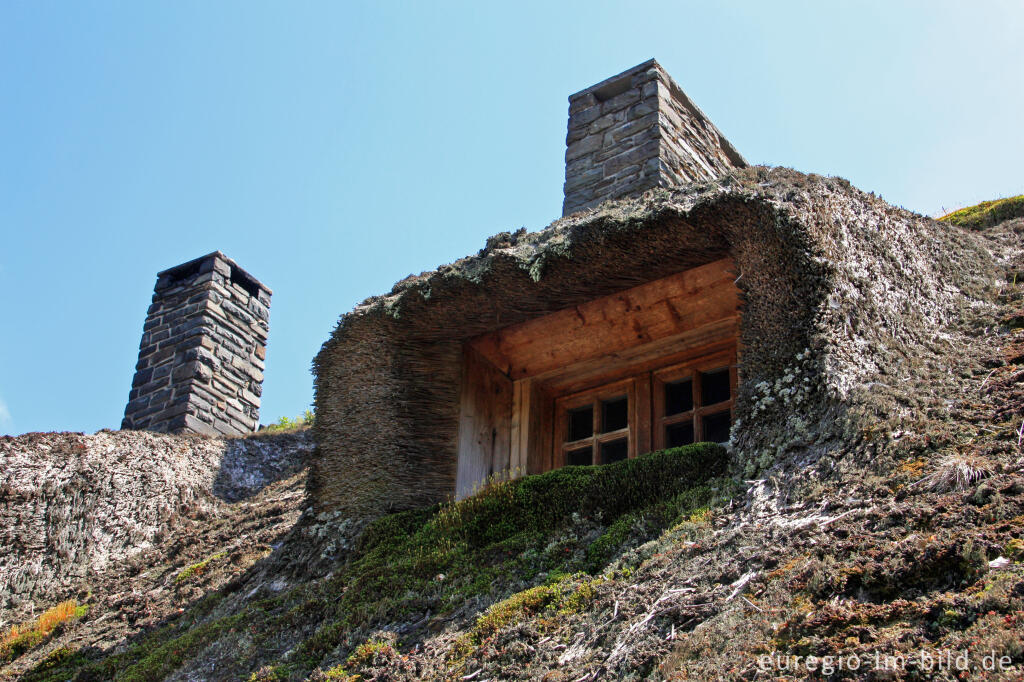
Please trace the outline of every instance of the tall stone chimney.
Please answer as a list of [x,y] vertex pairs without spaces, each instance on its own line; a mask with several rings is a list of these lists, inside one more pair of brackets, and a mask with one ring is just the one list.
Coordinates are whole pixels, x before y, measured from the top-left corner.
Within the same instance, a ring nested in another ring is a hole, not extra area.
[[189,432],[216,435],[242,435],[258,429],[271,291],[219,251],[159,273],[152,302],[143,330],[138,363],[121,428],[177,433]]
[[656,61],[652,59],[569,97],[569,109],[563,215],[595,206],[604,201],[637,194],[654,187],[672,187],[690,182],[713,179],[733,169],[745,167],[747,163],[722,134],[694,104]]

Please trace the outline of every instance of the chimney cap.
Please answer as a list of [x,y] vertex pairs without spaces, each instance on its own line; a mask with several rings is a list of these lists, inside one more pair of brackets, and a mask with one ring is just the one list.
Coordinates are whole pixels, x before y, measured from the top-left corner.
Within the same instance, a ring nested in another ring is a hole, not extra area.
[[620,73],[588,87],[569,96],[568,101],[572,102],[587,95],[594,95],[598,101],[602,101],[615,95],[605,96],[601,95],[624,85],[626,90],[631,86],[632,77],[640,73],[644,73],[653,67],[670,80],[667,73],[655,59],[652,58]]
[[[245,283],[247,289],[253,289],[264,292],[268,296],[272,295],[272,290],[238,265],[234,260],[228,257],[222,252],[218,250],[203,256],[164,270],[157,273],[158,283],[181,279],[197,273],[201,270],[205,271],[213,268],[212,263],[220,261],[226,264],[230,270],[232,278]],[[212,264],[205,267],[207,263]]]

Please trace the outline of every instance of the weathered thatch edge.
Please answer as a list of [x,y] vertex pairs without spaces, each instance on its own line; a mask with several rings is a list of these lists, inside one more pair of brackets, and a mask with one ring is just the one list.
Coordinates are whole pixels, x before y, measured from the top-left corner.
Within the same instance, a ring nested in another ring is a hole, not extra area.
[[146,560],[169,537],[197,520],[207,520],[225,513],[226,505],[258,495],[265,487],[300,472],[312,456],[313,443],[307,432],[235,438],[104,430],[92,435],[62,432],[0,436],[0,579],[0,622],[24,620],[41,605],[57,603],[93,586],[114,568]]
[[[730,255],[737,265],[743,301],[741,382],[732,444],[739,464],[748,476],[781,464],[804,465],[837,451],[864,446],[866,433],[882,422],[891,433],[894,424],[912,421],[916,371],[955,348],[961,314],[994,278],[992,260],[979,238],[885,203],[838,180],[781,169],[752,168],[714,181],[609,204],[559,220],[537,233],[501,233],[476,255],[398,283],[388,295],[369,299],[343,318],[314,361],[317,416],[315,431],[322,455],[313,466],[312,492],[318,505],[362,514],[431,503],[453,490],[460,348],[464,339]],[[876,442],[859,450],[869,457],[877,453]]]

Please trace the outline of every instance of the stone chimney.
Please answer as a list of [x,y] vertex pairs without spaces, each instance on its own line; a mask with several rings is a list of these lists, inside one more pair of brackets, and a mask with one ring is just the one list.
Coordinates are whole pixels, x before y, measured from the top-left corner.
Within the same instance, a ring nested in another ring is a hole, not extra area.
[[569,110],[563,216],[609,200],[637,194],[654,187],[671,187],[695,181],[709,180],[748,164],[656,61],[652,59],[569,97]]
[[159,273],[152,302],[143,329],[139,358],[121,429],[135,429],[177,433],[201,433],[213,435],[242,435],[258,429],[271,291],[219,251]]

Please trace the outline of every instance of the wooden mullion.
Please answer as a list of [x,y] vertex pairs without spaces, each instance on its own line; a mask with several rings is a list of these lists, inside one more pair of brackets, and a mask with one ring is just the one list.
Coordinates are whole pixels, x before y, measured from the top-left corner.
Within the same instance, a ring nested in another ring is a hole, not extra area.
[[560,467],[567,465],[567,452],[564,445],[566,441],[564,440],[568,435],[568,408],[563,405],[560,401],[556,401],[555,406],[554,433],[554,442],[559,443],[558,454],[558,461],[553,463]]
[[735,399],[728,399],[730,400],[723,401],[707,406],[702,406],[694,409],[695,412],[700,412],[702,415],[707,414],[723,412],[726,408],[731,411],[734,405]]
[[[735,400],[732,399],[716,403],[710,406],[698,408],[694,411],[699,413],[701,418],[699,435],[702,441],[704,439],[703,426],[703,416],[708,415],[719,414],[723,412],[728,412],[730,417],[730,423],[732,419],[732,412]],[[698,433],[695,425],[694,437],[696,442],[698,437]]]
[[692,369],[692,391],[693,417],[692,421],[693,435],[694,442],[699,442],[703,437],[703,414],[701,411],[702,404],[700,399],[702,386],[701,377],[701,372],[696,369]]
[[664,427],[663,420],[665,409],[664,380],[655,372],[651,372],[650,388],[652,393],[651,402],[651,411],[653,424],[651,435],[651,447],[652,451],[659,450],[664,447]]
[[695,409],[703,414],[714,413],[723,411],[723,408],[731,409],[734,401],[731,399],[723,401],[706,406],[702,406]]
[[583,449],[589,445],[591,452],[591,463],[594,463],[594,456],[596,445],[594,437],[563,443],[560,449],[560,461],[557,468],[565,466],[568,464],[567,456],[570,451]]
[[673,425],[674,424],[692,420],[695,410],[691,410],[686,412],[680,413],[662,418],[663,426]]
[[630,435],[630,427],[626,427],[618,430],[597,435],[594,439],[599,443],[603,443],[616,440],[620,440],[624,437],[628,438]]
[[730,381],[730,394],[734,400],[737,392],[738,380],[737,354],[734,353],[729,365]]

